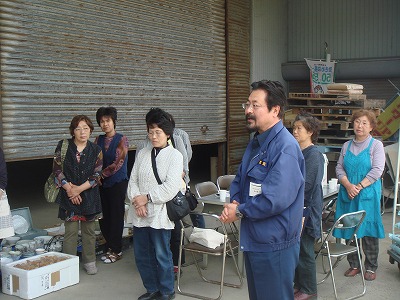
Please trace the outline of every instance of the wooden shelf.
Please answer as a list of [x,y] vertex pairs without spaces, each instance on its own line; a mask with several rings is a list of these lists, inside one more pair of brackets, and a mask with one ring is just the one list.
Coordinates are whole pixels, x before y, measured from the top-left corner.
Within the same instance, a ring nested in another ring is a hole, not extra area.
[[318,140],[318,144],[321,145],[334,145],[341,146],[347,141],[353,138],[353,136],[343,137],[326,136],[322,135],[323,136],[319,136]]
[[342,94],[322,94],[302,93],[289,93],[289,95],[288,99],[305,100],[315,101],[328,100],[339,100],[344,101],[342,100],[357,101],[362,101],[366,100],[366,95],[364,94],[348,94],[350,95]]
[[362,94],[323,94],[301,93],[289,93],[288,100],[288,106],[285,115],[285,126],[292,127],[296,115],[302,111],[306,111],[319,119],[321,123],[321,127],[320,136],[318,140],[320,145],[336,145],[341,147],[345,141],[351,139],[354,134],[351,122],[351,118],[354,111],[363,108],[366,95]]
[[[364,107],[360,106],[355,106],[337,105],[332,105],[328,106],[324,105],[319,104],[321,105],[307,105],[307,108],[312,109],[322,109],[341,110],[347,110],[360,109]],[[289,104],[290,109],[295,108],[304,108],[304,103],[303,105],[299,104],[295,105],[296,104]]]

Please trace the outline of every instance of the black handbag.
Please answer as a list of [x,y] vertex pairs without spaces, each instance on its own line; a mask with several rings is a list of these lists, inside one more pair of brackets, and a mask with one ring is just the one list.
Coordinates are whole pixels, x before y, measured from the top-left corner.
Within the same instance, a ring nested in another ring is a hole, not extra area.
[[[189,203],[186,198],[185,195],[184,196],[180,190],[175,197],[171,200],[167,202],[166,201],[166,205],[168,217],[171,221],[178,221],[182,219],[184,217],[189,214],[190,210]],[[151,154],[152,166],[154,174],[158,183],[159,184],[163,184],[162,183],[159,177],[156,167],[155,154],[155,150],[153,149]]]
[[187,188],[185,194],[186,200],[187,200],[191,211],[192,211],[197,207],[198,203],[198,201],[194,194],[191,192],[189,188]]
[[189,214],[190,210],[189,204],[187,201],[185,196],[179,191],[175,197],[171,200],[166,203],[166,205],[168,217],[171,221],[178,221],[182,219],[184,217]]

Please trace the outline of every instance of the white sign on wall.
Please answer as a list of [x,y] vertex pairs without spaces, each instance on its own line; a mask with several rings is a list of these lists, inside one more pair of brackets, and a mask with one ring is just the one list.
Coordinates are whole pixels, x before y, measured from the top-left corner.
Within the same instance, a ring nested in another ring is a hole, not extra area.
[[320,94],[327,94],[327,85],[334,82],[334,66],[335,62],[331,62],[316,60],[305,59],[307,64],[310,69],[310,73],[311,93]]

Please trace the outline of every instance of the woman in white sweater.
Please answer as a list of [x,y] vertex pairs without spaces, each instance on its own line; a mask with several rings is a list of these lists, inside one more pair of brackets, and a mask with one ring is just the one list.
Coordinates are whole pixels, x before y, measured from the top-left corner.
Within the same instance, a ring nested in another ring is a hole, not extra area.
[[[182,187],[182,180],[183,160],[181,152],[168,145],[168,140],[173,132],[173,125],[166,114],[161,110],[156,114],[151,114],[147,121],[148,136],[152,144],[142,149],[138,154],[133,167],[128,186],[128,196],[135,210],[133,216],[134,236],[133,236],[135,260],[144,286],[147,292],[139,297],[138,300],[162,299],[171,299],[175,298],[172,254],[170,248],[170,241],[171,231],[174,227],[174,223],[170,221],[167,215],[166,202],[172,199]],[[157,171],[162,183],[159,185],[153,172],[151,156],[153,151],[155,158]]]

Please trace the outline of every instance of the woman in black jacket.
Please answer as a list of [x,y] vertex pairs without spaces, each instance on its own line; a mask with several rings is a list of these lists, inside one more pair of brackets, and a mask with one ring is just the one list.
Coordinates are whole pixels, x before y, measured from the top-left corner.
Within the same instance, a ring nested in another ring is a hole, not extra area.
[[[59,205],[59,212],[58,217],[65,221],[65,232],[63,244],[63,252],[69,254],[76,255],[79,226],[80,225],[82,240],[82,259],[85,269],[88,274],[92,275],[97,273],[95,249],[95,221],[101,214],[102,210],[98,184],[101,178],[102,164],[102,152],[99,146],[89,141],[89,138],[94,128],[90,119],[84,115],[77,115],[72,120],[69,128],[72,139],[62,140],[57,145],[53,162],[53,172],[55,176],[57,185],[61,188],[56,201]],[[69,144],[65,156],[61,159],[62,145],[65,141]]]

